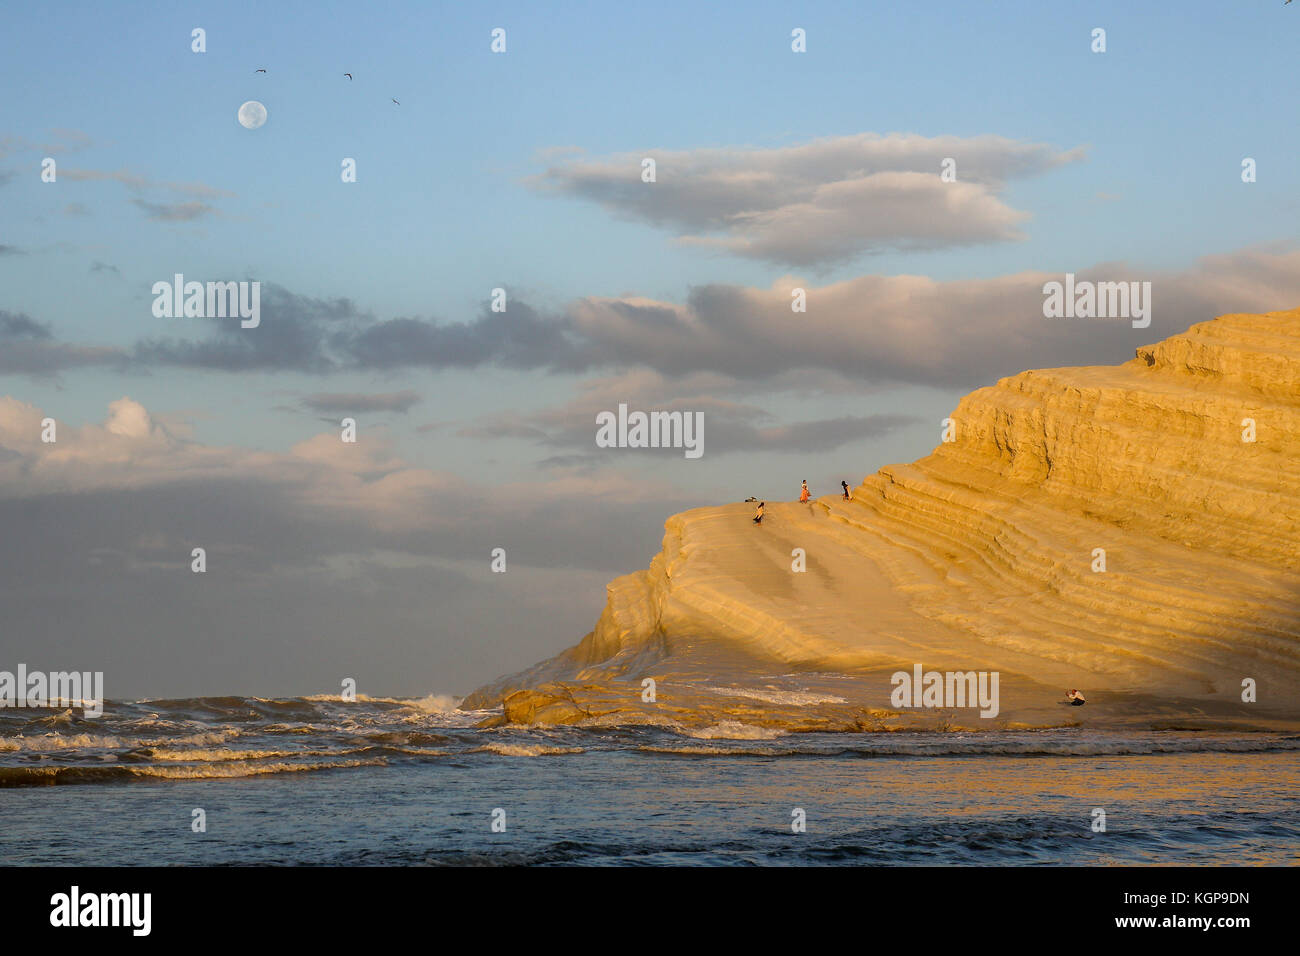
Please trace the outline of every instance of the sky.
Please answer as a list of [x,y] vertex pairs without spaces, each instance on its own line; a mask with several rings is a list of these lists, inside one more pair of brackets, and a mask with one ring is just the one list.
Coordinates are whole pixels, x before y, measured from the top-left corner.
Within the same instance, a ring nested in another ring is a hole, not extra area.
[[[673,512],[747,498],[794,499],[804,477],[816,495],[930,451],[961,395],[1027,368],[1124,362],[1137,348],[1225,312],[1295,308],[1300,302],[1300,133],[1294,89],[1300,7],[1275,1],[937,3],[600,4],[64,3],[58,18],[31,4],[0,13],[0,237],[0,668],[103,670],[108,697],[333,693],[348,676],[371,696],[457,694],[572,645],[596,623],[609,579],[646,566]],[[1069,272],[1098,281],[1152,282],[1152,322],[1044,318],[1042,285]],[[703,415],[705,453],[596,446],[596,414],[622,405]],[[153,285],[180,272],[188,281],[259,281],[262,321],[155,316]],[[246,100],[265,104],[267,123],[248,130],[235,117]],[[357,442],[341,440],[343,418],[357,421]],[[207,571],[191,571],[195,547],[206,550]],[[808,311],[792,312],[792,289],[803,289]],[[55,442],[41,441],[44,418],[58,423]],[[506,552],[506,572],[489,569],[495,548]]]

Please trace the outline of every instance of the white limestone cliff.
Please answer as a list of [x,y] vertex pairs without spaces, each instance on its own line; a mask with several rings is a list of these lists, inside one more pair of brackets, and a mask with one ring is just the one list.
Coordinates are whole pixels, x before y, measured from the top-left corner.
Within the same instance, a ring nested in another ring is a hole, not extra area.
[[[561,656],[475,692],[463,707],[505,705],[505,720],[532,722],[738,721],[797,729],[895,729],[907,726],[1019,727],[1094,722],[1149,726],[1287,726],[1300,715],[1300,310],[1225,316],[1148,347],[1122,366],[1027,371],[967,395],[953,412],[955,438],[916,463],[880,468],[843,500],[837,495],[806,504],[771,504],[760,528],[747,504],[701,508],[669,518],[661,552],[647,569],[614,580],[594,631]],[[918,663],[928,670],[993,670],[1002,674],[1000,715],[989,722],[970,711],[904,712],[890,705],[890,675]],[[1065,687],[1087,688],[1089,704],[1082,709],[1061,705]],[[807,552],[807,571],[791,571],[794,548]],[[1241,701],[1246,678],[1257,683],[1257,702]],[[644,678],[655,679],[656,701],[642,701]],[[1247,418],[1254,422],[1254,441],[1243,441]]]

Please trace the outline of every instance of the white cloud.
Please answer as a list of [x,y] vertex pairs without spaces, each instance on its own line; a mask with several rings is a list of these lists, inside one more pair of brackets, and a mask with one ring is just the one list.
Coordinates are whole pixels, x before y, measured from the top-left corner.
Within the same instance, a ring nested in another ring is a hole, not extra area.
[[[1300,251],[1260,248],[1207,257],[1184,270],[1143,270],[1121,262],[1074,269],[1080,281],[1151,281],[1153,318],[1150,328],[1134,329],[1127,320],[1048,319],[1043,316],[1043,283],[1062,279],[1062,273],[1024,272],[1000,277],[942,281],[915,275],[866,275],[821,286],[793,275],[777,279],[769,289],[722,285],[695,287],[684,304],[633,297],[585,298],[567,306],[566,319],[594,364],[647,366],[674,377],[708,371],[750,380],[786,375],[797,369],[821,369],[865,381],[972,387],[1029,368],[1115,363],[1132,357],[1133,349],[1228,312],[1282,310],[1300,304]],[[806,289],[807,313],[791,313],[791,289]]]
[[[529,181],[534,187],[596,201],[617,215],[673,229],[681,243],[720,249],[734,254],[799,267],[820,267],[853,259],[863,253],[899,248],[933,248],[1021,238],[1017,226],[1029,216],[1006,205],[999,195],[1006,180],[1038,174],[1082,158],[1083,149],[1061,150],[1045,144],[1020,142],[993,135],[973,137],[863,134],[776,148],[720,148],[679,151],[651,149],[599,159],[576,158],[556,163]],[[641,161],[648,156],[656,161],[656,182],[641,182]],[[956,181],[946,182],[940,177],[943,162],[955,160]]]

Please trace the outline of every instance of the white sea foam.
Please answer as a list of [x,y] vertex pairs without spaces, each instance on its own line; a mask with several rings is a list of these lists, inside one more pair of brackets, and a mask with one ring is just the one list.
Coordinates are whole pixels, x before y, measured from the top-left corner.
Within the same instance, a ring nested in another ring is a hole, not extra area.
[[382,758],[366,759],[336,760],[311,763],[297,763],[277,762],[273,763],[235,762],[207,763],[194,766],[143,766],[130,768],[131,775],[175,779],[235,778],[278,773],[350,768],[366,766],[384,766],[387,762]]
[[153,747],[162,744],[171,747],[182,747],[188,745],[199,747],[218,746],[240,735],[241,731],[235,728],[225,728],[216,731],[173,737],[152,739],[124,736],[89,734],[59,734],[53,733],[36,736],[19,736],[0,738],[0,752],[65,752],[91,750],[124,750]]
[[215,762],[310,756],[332,756],[328,751],[247,750],[216,750],[204,748],[182,749],[161,749],[149,748],[149,759],[164,762]]
[[755,726],[732,720],[725,720],[705,728],[688,732],[689,736],[699,739],[769,740],[785,736],[785,732],[779,729]]
[[584,753],[583,749],[574,747],[563,747],[540,744],[516,744],[494,741],[485,745],[481,750],[491,752],[506,756],[535,756],[569,754]]
[[[476,710],[464,711],[457,707],[462,698],[443,694],[430,694],[420,698],[374,697],[357,693],[355,703],[362,704],[387,704],[409,709],[412,713],[410,719],[423,721],[432,718],[437,726],[468,728],[490,715],[491,711]],[[353,702],[345,701],[338,695],[312,695],[302,699],[316,703],[335,703],[345,706],[352,706]],[[366,714],[367,719],[376,718],[376,714]],[[383,718],[391,720],[391,714]]]
[[846,703],[845,699],[837,696],[813,692],[797,691],[785,691],[774,689],[705,687],[704,690],[725,696],[755,699],[771,703],[805,706],[823,703]]

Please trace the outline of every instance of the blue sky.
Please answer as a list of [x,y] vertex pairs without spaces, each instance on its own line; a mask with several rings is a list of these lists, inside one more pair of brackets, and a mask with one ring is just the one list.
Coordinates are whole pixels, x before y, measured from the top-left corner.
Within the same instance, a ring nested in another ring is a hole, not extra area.
[[[580,637],[599,611],[603,578],[639,567],[656,548],[665,509],[756,495],[793,497],[803,476],[819,491],[933,447],[938,421],[970,387],[1033,365],[1124,360],[1134,347],[1226,310],[1293,307],[1300,137],[1294,93],[1300,10],[1276,0],[1166,3],[452,4],[62,4],[58,18],[32,5],[7,9],[0,39],[0,79],[11,92],[0,122],[0,308],[46,327],[51,342],[132,352],[142,340],[201,341],[210,326],[152,317],[150,285],[179,271],[194,279],[255,279],[312,302],[350,299],[360,323],[410,318],[444,329],[478,320],[492,288],[600,343],[604,358],[570,372],[506,359],[379,368],[347,363],[321,374],[271,360],[257,370],[87,360],[44,373],[0,363],[0,392],[80,429],[104,421],[109,403],[129,395],[180,443],[277,455],[332,428],[343,410],[312,411],[308,396],[413,394],[405,411],[358,415],[363,431],[411,467],[458,477],[467,502],[506,492],[554,517],[569,495],[585,496],[627,519],[618,547],[594,561],[579,555],[588,538],[561,539],[529,556],[527,596],[499,596],[501,620],[479,621],[467,606],[413,607],[400,622],[375,604],[364,621],[399,647],[371,677],[396,692],[459,691]],[[784,150],[891,132],[908,136],[913,152],[937,137],[1001,137],[1001,163],[1014,143],[1041,149],[1038,169],[980,184],[982,200],[1016,216],[1018,238],[952,242],[944,225],[920,247],[894,241],[884,220],[865,251],[838,260],[779,262],[680,240],[706,233],[685,205],[661,221],[572,164],[619,170],[626,156],[672,156],[652,190],[698,174],[691,203],[717,184],[706,167],[722,154],[725,175],[748,176]],[[898,323],[860,295],[841,314],[808,316],[807,351],[743,316],[787,275],[820,289],[869,277],[921,276],[942,284],[931,323],[914,348],[944,350],[944,321],[1009,344],[959,375],[941,357],[918,371],[903,345],[861,334]],[[643,403],[715,401],[729,425],[774,429],[765,441],[690,463],[672,455],[598,459],[572,437],[589,428],[583,394]],[[1165,309],[1149,331],[1042,333],[1031,296],[1013,317],[988,289],[1003,276],[1097,269],[1155,278]],[[697,289],[739,289],[732,319],[700,306],[699,323],[725,330],[748,357],[694,362],[692,344],[625,352],[608,309],[582,325],[575,303],[609,299],[684,307]],[[282,567],[366,560],[473,571],[481,563],[472,530],[459,530],[454,551],[381,539],[280,557]],[[207,686],[178,665],[158,666],[139,683],[201,685],[202,691],[305,691],[347,664],[330,660],[319,676],[291,670],[302,646],[285,639],[285,687],[255,687],[260,671],[229,666]],[[459,616],[466,634],[495,628],[491,656],[419,635],[438,614]],[[561,568],[580,568],[583,604],[545,598]],[[817,422],[829,437],[793,452],[778,429]],[[32,625],[0,648],[37,659],[48,632]],[[234,121],[239,104],[255,98],[268,107],[267,125],[248,131]],[[212,647],[239,641],[234,623],[218,619],[193,639]],[[122,531],[130,582],[144,589],[146,565]],[[826,362],[838,337],[862,349],[859,364]],[[130,482],[139,495],[169,479],[144,469]],[[107,494],[88,463],[78,494]],[[52,185],[38,178],[46,154],[64,174]],[[357,159],[358,183],[339,182],[342,158]],[[489,52],[492,28],[507,30],[507,53]],[[808,53],[790,52],[792,28],[806,29]],[[1257,160],[1258,182],[1241,182],[1242,157]],[[190,52],[192,28],[206,30],[207,53]],[[1107,30],[1107,52],[1090,51],[1092,28]],[[355,568],[339,587],[370,587]],[[272,480],[241,458],[248,481]],[[451,687],[410,673],[443,671]],[[159,623],[145,615],[122,633]],[[10,489],[14,503],[40,493]],[[1229,257],[1217,273],[1205,256]]]

